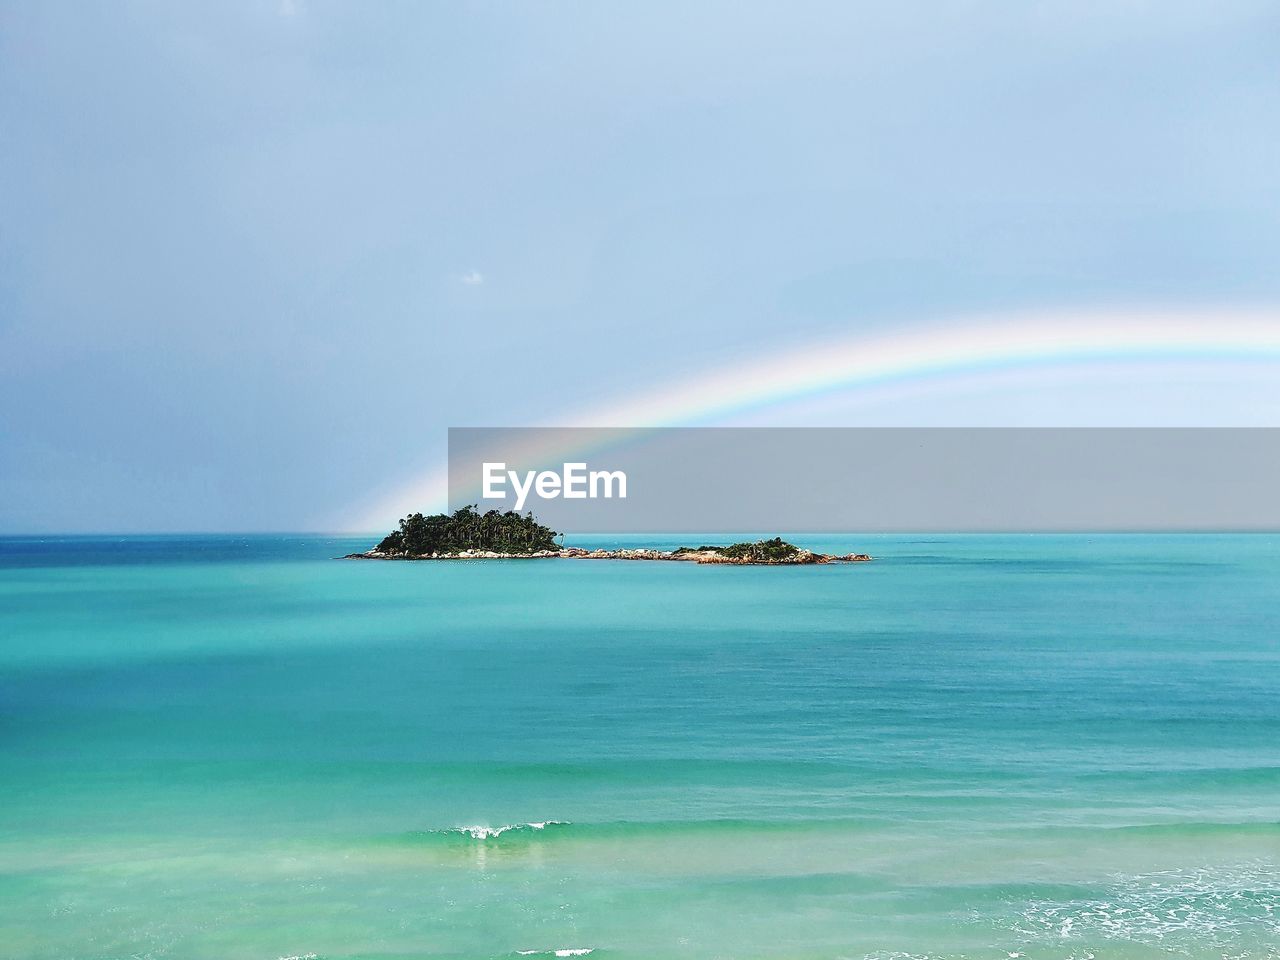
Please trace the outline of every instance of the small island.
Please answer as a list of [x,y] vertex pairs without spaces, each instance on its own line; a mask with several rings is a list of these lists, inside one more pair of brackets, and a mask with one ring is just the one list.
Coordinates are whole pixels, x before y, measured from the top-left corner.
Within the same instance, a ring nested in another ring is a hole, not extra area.
[[393,560],[544,559],[588,559],[678,561],[705,564],[756,565],[804,565],[870,561],[867,554],[832,555],[816,553],[779,539],[719,545],[683,546],[671,551],[642,548],[628,548],[609,550],[562,546],[555,541],[559,534],[538,522],[529,514],[491,510],[481,515],[475,506],[467,506],[453,513],[425,516],[418,512],[401,520],[399,527],[368,552],[349,554],[343,559]]

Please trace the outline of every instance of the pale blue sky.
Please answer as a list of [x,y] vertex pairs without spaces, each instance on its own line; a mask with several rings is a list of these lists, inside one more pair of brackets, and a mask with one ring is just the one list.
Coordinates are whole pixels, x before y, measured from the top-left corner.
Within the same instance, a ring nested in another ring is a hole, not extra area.
[[[393,486],[438,461],[448,425],[515,425],[605,402],[660,381],[813,340],[991,310],[1167,304],[1280,305],[1280,11],[1271,3],[600,4],[464,3],[3,3],[0,24],[0,531],[336,528],[376,485]],[[1153,381],[1148,399],[1181,380],[1239,384],[1219,366]],[[1064,380],[1044,387],[1049,420],[1077,390]],[[1254,394],[1228,391],[1228,402],[1247,408]]]

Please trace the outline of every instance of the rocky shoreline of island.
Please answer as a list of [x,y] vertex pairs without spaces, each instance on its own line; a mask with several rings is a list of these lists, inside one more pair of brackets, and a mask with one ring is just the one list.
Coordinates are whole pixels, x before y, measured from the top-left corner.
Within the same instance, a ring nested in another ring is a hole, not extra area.
[[511,553],[488,550],[466,550],[419,555],[374,550],[346,555],[341,559],[405,561],[438,560],[522,560],[545,559],[654,561],[690,562],[702,564],[753,565],[803,565],[866,562],[874,559],[868,554],[835,555],[819,553],[784,543],[790,549],[772,556],[759,552],[734,553],[734,548],[756,546],[756,544],[736,544],[723,547],[706,546],[668,551],[646,548],[593,549],[567,547],[551,550],[547,549],[524,553]]
[[424,515],[419,513],[403,518],[398,527],[368,551],[350,554],[341,559],[390,561],[508,559],[568,559],[689,562],[701,564],[758,565],[807,565],[871,561],[870,555],[853,553],[840,555],[818,553],[787,542],[778,537],[750,542],[678,548],[670,551],[647,548],[590,549],[566,546],[555,541],[563,536],[541,524],[529,514],[493,511],[481,514],[473,504],[449,514]]

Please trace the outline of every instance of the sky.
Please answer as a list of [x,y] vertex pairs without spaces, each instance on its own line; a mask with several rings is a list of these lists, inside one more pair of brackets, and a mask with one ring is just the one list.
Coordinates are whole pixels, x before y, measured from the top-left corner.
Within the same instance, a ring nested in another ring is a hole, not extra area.
[[[1013,327],[1049,309],[1068,317],[1180,311],[1209,326],[1220,313],[1244,310],[1280,317],[1280,9],[1266,2],[627,4],[237,2],[203,4],[0,1],[0,532],[337,530],[379,523],[368,508],[440,468],[448,427],[584,422],[629,400],[813,345],[1001,322]],[[699,422],[771,424],[1280,424],[1280,364],[1273,358],[1186,357],[970,373],[792,399]]]

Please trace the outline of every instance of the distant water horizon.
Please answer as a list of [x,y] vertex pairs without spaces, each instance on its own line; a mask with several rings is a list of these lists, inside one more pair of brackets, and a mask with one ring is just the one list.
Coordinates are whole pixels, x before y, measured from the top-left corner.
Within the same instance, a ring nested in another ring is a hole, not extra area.
[[[4,956],[32,960],[146,957],[354,960],[550,956],[901,960],[1130,960],[1280,957],[1280,537],[1270,534],[782,535],[815,551],[872,553],[872,564],[799,568],[716,567],[612,561],[341,563],[331,558],[370,547],[378,535],[241,534],[26,534],[0,537],[0,936]],[[582,545],[664,547],[758,537],[762,534],[572,535]]]

